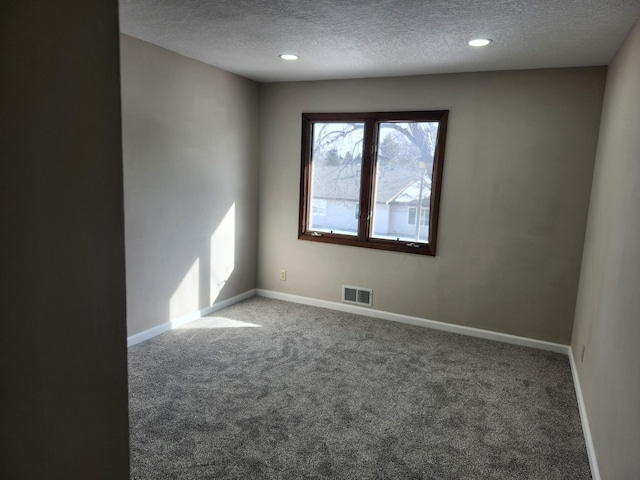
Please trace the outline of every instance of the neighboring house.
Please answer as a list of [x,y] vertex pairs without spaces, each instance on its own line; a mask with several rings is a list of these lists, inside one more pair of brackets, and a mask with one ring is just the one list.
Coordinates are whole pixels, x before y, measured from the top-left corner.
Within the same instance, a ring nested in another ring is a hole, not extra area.
[[[378,170],[374,203],[374,236],[412,241],[427,241],[431,180],[423,169],[394,166]],[[310,227],[314,230],[356,235],[359,212],[359,199],[361,171],[361,165],[358,163],[335,166],[318,164],[314,165],[311,194],[312,198],[312,207]],[[419,215],[421,225],[415,225]]]

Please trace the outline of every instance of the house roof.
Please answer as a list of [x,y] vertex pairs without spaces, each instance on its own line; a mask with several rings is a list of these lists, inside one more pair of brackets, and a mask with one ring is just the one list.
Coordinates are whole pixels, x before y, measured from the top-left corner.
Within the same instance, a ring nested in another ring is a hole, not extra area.
[[[312,197],[317,198],[352,201],[359,201],[360,190],[361,164],[350,164],[338,166],[315,164],[313,170]],[[403,168],[397,166],[393,168],[378,168],[378,176],[376,184],[376,203],[408,203],[417,201],[419,195],[420,177],[421,170],[414,168]],[[426,178],[423,184],[423,197],[427,196],[430,191],[430,180]]]

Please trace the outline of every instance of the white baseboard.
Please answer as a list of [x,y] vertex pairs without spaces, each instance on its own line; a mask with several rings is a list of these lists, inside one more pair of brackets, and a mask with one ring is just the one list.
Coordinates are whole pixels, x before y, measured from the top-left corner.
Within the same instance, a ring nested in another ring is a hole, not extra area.
[[549,342],[459,325],[452,324],[400,314],[341,303],[261,289],[253,289],[203,309],[172,320],[152,328],[128,337],[127,341],[128,347],[175,328],[256,295],[269,298],[335,310],[402,323],[414,325],[438,330],[517,345],[556,352],[569,355],[571,350],[568,345]]
[[578,405],[587,451],[589,461],[593,480],[601,480],[592,437],[587,414],[576,365],[572,350],[570,348],[569,353],[569,358]]
[[253,289],[200,310],[191,313],[169,321],[155,327],[133,335],[127,338],[127,346],[129,347],[160,334],[173,329],[178,328],[192,321],[232,305],[246,299],[256,295],[256,290]]
[[255,290],[259,296],[340,311],[397,322],[480,338],[488,339],[516,345],[551,351],[568,355],[570,350],[568,345],[549,342],[464,326],[452,324],[384,311],[336,302],[317,299],[261,289]]

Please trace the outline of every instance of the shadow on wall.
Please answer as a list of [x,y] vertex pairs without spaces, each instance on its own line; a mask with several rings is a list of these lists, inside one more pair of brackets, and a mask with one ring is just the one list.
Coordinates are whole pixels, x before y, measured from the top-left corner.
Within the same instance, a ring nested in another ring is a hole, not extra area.
[[121,68],[123,166],[127,287],[127,334],[131,336],[199,312],[214,304],[255,288],[257,223],[257,84],[134,38],[121,35]]
[[219,224],[210,238],[209,246],[200,256],[196,257],[170,298],[169,305],[169,319],[174,320],[194,312],[205,306],[213,305],[233,273],[235,264],[235,203],[233,203]]
[[234,202],[218,224],[209,240],[209,245],[204,248],[200,249],[200,254],[192,262],[170,298],[168,306],[168,320],[174,321],[198,311],[209,306],[214,305],[223,292],[234,272],[236,259],[236,207]]

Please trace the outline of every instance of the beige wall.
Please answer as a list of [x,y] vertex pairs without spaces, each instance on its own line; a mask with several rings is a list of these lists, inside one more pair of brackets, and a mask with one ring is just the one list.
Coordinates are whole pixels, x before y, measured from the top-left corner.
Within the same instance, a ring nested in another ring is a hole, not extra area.
[[0,292],[0,476],[3,480],[44,479],[125,479],[129,478],[125,307],[125,270],[117,0],[74,0],[63,2],[24,1],[0,3],[2,75],[0,93],[1,140],[0,185],[1,231]]
[[[617,54],[608,71],[598,148],[577,304],[572,345],[601,474],[604,480],[623,479],[637,479],[640,472],[640,221],[640,24],[638,22]],[[585,350],[584,363],[580,359],[584,346]]]
[[[393,312],[566,344],[570,341],[606,71],[605,67],[334,81],[261,84],[259,252],[258,287],[266,289],[339,302],[342,284],[374,288],[374,308]],[[297,240],[301,125],[301,112],[416,110],[424,109],[450,109],[439,229],[438,254],[435,258]],[[279,281],[279,269],[288,269],[287,282]]]
[[196,311],[254,288],[256,280],[257,198],[257,129],[258,86],[253,82],[131,37],[121,35],[124,174],[128,305],[128,334],[131,335]]

